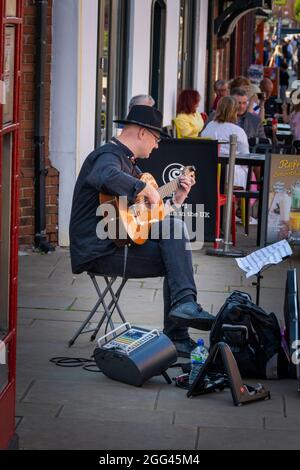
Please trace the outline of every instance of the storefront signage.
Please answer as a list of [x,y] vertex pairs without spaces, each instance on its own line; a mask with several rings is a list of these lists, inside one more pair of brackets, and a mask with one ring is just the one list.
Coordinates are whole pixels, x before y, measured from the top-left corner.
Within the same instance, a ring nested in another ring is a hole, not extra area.
[[271,162],[269,184],[268,212],[267,223],[267,243],[273,243],[283,239],[287,239],[293,243],[300,244],[300,155],[289,155],[282,154],[278,155],[272,155]]

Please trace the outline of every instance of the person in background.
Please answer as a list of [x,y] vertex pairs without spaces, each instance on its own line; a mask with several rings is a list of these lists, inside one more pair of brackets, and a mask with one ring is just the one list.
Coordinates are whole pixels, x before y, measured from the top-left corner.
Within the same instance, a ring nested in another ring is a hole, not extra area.
[[[285,60],[288,65],[288,68],[292,69],[292,68],[293,48],[291,40],[289,38],[285,38],[285,44],[282,48],[282,52],[284,57],[284,62]],[[285,45],[285,49],[284,51],[284,47]]]
[[214,84],[214,91],[216,95],[215,100],[214,99],[212,110],[216,110],[218,102],[222,97],[230,95],[229,94],[229,86],[227,81],[225,80],[217,80]]
[[266,117],[270,117],[273,118],[277,111],[276,102],[276,97],[272,95],[273,89],[274,87],[272,82],[269,78],[265,78],[260,82],[260,87],[261,91],[265,94],[265,101],[264,105],[265,109],[265,113]]
[[271,57],[269,62],[269,66],[272,67],[281,67],[281,66],[284,61],[284,56],[282,51],[282,47],[281,45],[277,45],[275,48],[274,52]]
[[178,98],[177,107],[177,115],[174,121],[176,128],[178,137],[187,138],[194,138],[198,137],[202,130],[204,126],[204,122],[201,114],[196,110],[199,106],[201,98],[199,92],[196,90],[190,89],[186,89],[181,92]]
[[261,122],[264,122],[265,118],[265,110],[264,106],[265,100],[265,94],[261,92],[261,91],[258,85],[252,83],[250,86],[250,98],[248,106],[248,111],[259,117]]
[[237,88],[241,88],[245,90],[247,94],[247,96],[249,96],[251,83],[249,79],[243,76],[239,76],[235,78],[230,82],[230,95],[232,90]]
[[285,62],[284,61],[280,68],[280,97],[283,103],[284,102],[286,101],[286,92],[289,87],[289,81],[288,64]]
[[264,41],[263,61],[263,65],[266,67],[270,59],[271,47],[271,43],[270,38],[266,38]]
[[295,38],[293,48],[293,55],[292,59],[293,67],[294,74],[297,75],[298,63],[298,43],[296,37],[293,38]]
[[[230,136],[233,134],[237,135],[237,154],[240,155],[249,154],[249,147],[247,135],[243,129],[237,125],[238,116],[237,116],[239,107],[237,102],[232,96],[222,97],[218,104],[216,114],[214,120],[209,123],[200,136],[229,142]],[[248,168],[240,165],[235,165],[234,185],[239,187],[246,188]],[[229,155],[230,151],[230,146],[227,144],[221,144],[220,149],[221,154]]]
[[[236,100],[238,104],[237,123],[245,132],[247,136],[249,142],[250,139],[255,142],[257,142],[261,139],[266,139],[266,136],[263,124],[259,116],[252,113],[247,110],[247,93],[242,89],[238,88],[233,90],[231,96]],[[261,173],[259,166],[253,168],[254,175],[257,181],[260,180]]]
[[[147,106],[154,107],[155,103],[155,101],[152,97],[151,95],[145,94],[139,94],[141,95],[136,95],[132,97],[129,103],[128,108],[128,112],[129,111],[134,107],[132,106],[142,105]],[[116,132],[115,136],[117,137],[122,131],[124,127],[124,125],[119,123]]]
[[132,97],[129,103],[129,111],[131,110],[133,106],[138,105],[142,105],[149,106],[153,107],[155,104],[155,100],[151,97],[153,96],[144,94],[146,95],[140,94],[142,95],[137,95]]
[[293,105],[293,109],[290,115],[288,115],[287,110],[287,104],[285,101],[282,106],[283,115],[283,119],[285,123],[290,123],[291,129],[293,136],[293,140],[300,140],[300,103],[295,105]]
[[[247,96],[249,95],[251,83],[249,79],[243,76],[239,76],[234,79],[232,79],[229,83],[230,95],[232,94],[232,90],[237,89],[237,88],[245,90]],[[214,120],[216,115],[216,110],[213,110],[210,114],[208,118],[208,122],[210,122]]]
[[236,88],[231,91],[231,96],[237,101],[238,105],[237,120],[237,124],[244,130],[246,134],[248,139],[255,138],[261,138],[266,139],[264,128],[260,119],[258,116],[248,111],[248,101],[246,92],[240,88]]

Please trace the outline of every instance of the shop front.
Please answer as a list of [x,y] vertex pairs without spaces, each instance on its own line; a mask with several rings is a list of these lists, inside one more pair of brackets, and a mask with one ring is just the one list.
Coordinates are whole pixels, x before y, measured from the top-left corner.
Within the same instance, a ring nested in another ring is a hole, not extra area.
[[17,448],[17,438],[14,433],[15,429],[16,364],[16,330],[17,308],[17,281],[18,259],[18,211],[19,207],[18,182],[19,113],[20,69],[21,57],[23,0],[8,0],[0,2],[0,120],[0,449]]

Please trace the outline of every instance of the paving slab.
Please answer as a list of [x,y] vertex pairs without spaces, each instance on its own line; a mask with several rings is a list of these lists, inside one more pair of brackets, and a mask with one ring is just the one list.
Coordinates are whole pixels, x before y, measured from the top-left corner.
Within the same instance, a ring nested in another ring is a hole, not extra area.
[[41,321],[46,320],[52,321],[50,320],[65,322],[77,322],[82,323],[87,317],[87,311],[67,310],[62,310],[58,309],[54,310],[50,309],[39,309],[33,308],[29,309],[25,308],[19,308],[18,313],[18,321],[19,325],[27,324],[25,322],[32,322],[32,320],[37,320]]
[[193,397],[188,399],[184,390],[173,388],[160,390],[157,401],[157,410],[180,410],[185,412],[200,413],[212,413],[213,417],[218,409],[218,411],[222,417],[225,412],[225,416],[250,416],[254,413],[259,417],[274,413],[280,416],[284,416],[284,404],[281,394],[273,393],[271,388],[271,400],[256,402],[257,403],[241,407],[241,410],[236,411],[232,399],[231,393],[228,388],[219,393],[210,394],[206,395]]
[[[28,449],[163,449],[264,449],[299,448],[300,439],[299,434],[300,398],[295,380],[261,381],[271,392],[271,400],[234,408],[230,391],[187,399],[186,391],[167,384],[162,377],[153,377],[141,389],[110,380],[101,373],[91,373],[79,368],[60,368],[49,362],[52,356],[80,357],[90,358],[97,343],[91,343],[89,334],[80,336],[72,348],[68,348],[68,342],[85,319],[97,298],[92,284],[86,273],[74,276],[70,270],[69,250],[59,250],[49,257],[36,254],[20,258],[20,303],[19,308],[17,378],[17,419],[21,448]],[[202,250],[193,252],[193,262],[199,301],[205,309],[216,314],[232,290],[236,288],[256,294],[250,280],[245,279],[234,259],[209,257]],[[120,300],[120,304],[127,321],[139,326],[162,329],[163,317],[162,278],[151,279],[128,280]],[[268,310],[281,311],[287,264],[283,263],[266,271],[262,284],[262,304]],[[202,337],[208,345],[209,333],[190,329],[191,336],[195,339]],[[255,248],[249,237],[241,239],[241,245],[253,252]],[[178,367],[168,370],[171,379],[182,372]],[[300,258],[297,254],[293,259],[293,265],[300,266]],[[90,326],[94,326],[99,317],[99,313],[93,319]],[[119,318],[115,316],[115,322],[119,325]],[[179,358],[183,363],[190,360]],[[258,381],[246,381],[252,384]]]
[[22,419],[26,417],[34,416],[54,418],[60,414],[62,407],[61,405],[53,404],[42,404],[18,402],[16,404],[16,416]]
[[258,413],[244,413],[244,410],[239,407],[237,412],[234,406],[229,414],[226,406],[226,413],[220,406],[216,405],[215,407],[211,406],[207,407],[201,405],[201,409],[195,409],[192,411],[176,411],[174,424],[203,427],[221,428],[230,429],[240,428],[242,423],[244,428],[253,429],[263,429],[264,423],[264,417]]
[[[292,416],[285,417],[269,416],[265,418],[265,429],[270,430],[275,430],[288,431],[292,433],[295,432],[300,432],[300,416],[298,415],[290,415]],[[300,442],[299,444],[299,450],[300,448]]]
[[94,419],[101,421],[143,423],[148,425],[148,423],[169,425],[174,424],[174,412],[167,412],[148,410],[141,407],[130,407],[125,403],[119,403],[113,406],[104,408],[101,403],[89,405],[77,404],[75,408],[73,405],[64,405],[61,409],[59,417],[71,419]]
[[20,437],[22,449],[27,449],[42,450],[46,449],[53,450],[107,450],[166,450],[171,449],[186,450],[195,448],[197,435],[197,429],[181,426],[175,426],[163,423],[134,423],[121,421],[117,422],[105,421],[101,422],[94,419],[72,419],[61,418],[53,419],[45,418],[31,417],[23,419],[18,427],[18,433]]
[[64,310],[69,308],[73,305],[76,300],[76,297],[59,296],[55,295],[51,296],[47,295],[38,295],[24,296],[24,295],[19,297],[18,302],[18,306],[22,308],[36,308],[53,309],[57,309]]
[[199,450],[300,450],[300,432],[291,433],[287,436],[285,431],[266,430],[260,431],[258,430],[246,429],[243,426],[239,429],[201,428],[200,431],[198,447]]
[[112,407],[117,404],[123,404],[129,407],[134,407],[139,400],[142,400],[144,409],[153,410],[155,405],[159,387],[167,387],[163,384],[158,386],[158,383],[139,388],[120,383],[104,378],[102,374],[95,374],[82,371],[81,376],[77,381],[73,381],[69,380],[56,382],[44,380],[37,380],[30,389],[23,402],[46,404],[59,404],[64,405],[68,404],[75,407],[78,404],[90,404],[91,407],[94,402],[98,406],[100,403],[103,408]]

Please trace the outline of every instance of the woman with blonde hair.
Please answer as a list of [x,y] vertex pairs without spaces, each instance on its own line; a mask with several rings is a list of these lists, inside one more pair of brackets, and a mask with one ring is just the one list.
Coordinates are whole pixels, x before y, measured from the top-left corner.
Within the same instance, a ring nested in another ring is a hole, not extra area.
[[282,46],[280,45],[276,45],[274,52],[271,57],[269,64],[270,67],[275,67],[273,66],[281,67],[284,61],[283,51],[282,50]]
[[[216,114],[214,120],[209,123],[202,133],[200,137],[208,137],[216,140],[229,142],[230,136],[233,134],[237,135],[237,155],[249,154],[249,146],[247,136],[244,130],[236,124],[237,122],[238,103],[232,96],[222,97],[218,104]],[[246,187],[247,175],[248,168],[236,164],[235,169],[235,177],[234,182],[235,186]],[[230,151],[229,143],[220,145],[220,154],[229,155]]]

